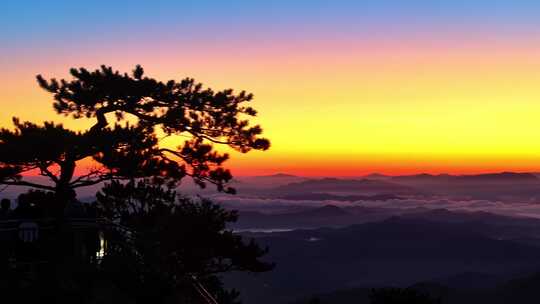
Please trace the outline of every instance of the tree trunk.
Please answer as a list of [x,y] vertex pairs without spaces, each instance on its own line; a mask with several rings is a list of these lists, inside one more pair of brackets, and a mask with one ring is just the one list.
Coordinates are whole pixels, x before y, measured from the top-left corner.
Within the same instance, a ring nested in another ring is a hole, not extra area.
[[55,210],[56,216],[64,216],[65,211],[68,206],[76,199],[76,193],[74,189],[70,186],[71,179],[73,178],[75,167],[76,166],[75,161],[66,160],[61,164],[61,168],[60,176],[56,185],[55,194],[58,208],[59,209]]

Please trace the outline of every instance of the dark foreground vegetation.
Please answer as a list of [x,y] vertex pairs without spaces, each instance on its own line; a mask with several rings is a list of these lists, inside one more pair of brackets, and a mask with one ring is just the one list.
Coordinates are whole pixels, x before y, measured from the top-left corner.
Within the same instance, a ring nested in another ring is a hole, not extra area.
[[[42,217],[28,217],[33,213],[38,213],[37,206],[41,201],[34,192],[30,207],[23,211],[18,207],[8,219],[3,221],[2,241],[1,288],[3,297],[25,303],[45,301],[49,303],[106,303],[121,302],[144,303],[190,301],[201,302],[201,296],[196,284],[201,284],[221,303],[233,303],[238,293],[223,289],[218,274],[230,271],[243,271],[260,272],[270,270],[273,266],[258,260],[266,252],[252,242],[245,243],[241,237],[225,229],[225,224],[236,220],[236,213],[227,211],[209,201],[177,198],[175,192],[164,192],[155,187],[140,182],[136,185],[116,183],[107,187],[98,195],[97,212],[93,217],[87,212],[72,214],[61,220]],[[38,225],[33,239],[22,238],[20,225],[31,223]],[[124,203],[147,209],[130,210]],[[130,193],[129,200],[116,192]],[[148,206],[147,195],[152,195],[152,200]],[[9,229],[9,223],[16,223],[14,229]]]
[[[128,76],[104,66],[99,70],[71,69],[72,80],[48,80],[38,75],[39,85],[53,95],[55,112],[78,119],[90,119],[95,122],[90,129],[82,131],[68,129],[52,122],[38,124],[13,118],[14,129],[0,129],[0,185],[29,187],[34,189],[18,198],[17,207],[12,211],[8,202],[2,212],[0,291],[2,301],[22,303],[214,303],[235,303],[237,291],[224,289],[219,274],[234,271],[263,272],[272,269],[273,265],[260,260],[267,251],[226,229],[226,224],[236,220],[237,214],[202,198],[192,199],[178,195],[175,190],[184,177],[192,178],[201,188],[213,183],[219,192],[234,193],[234,189],[227,186],[233,175],[223,166],[229,155],[213,150],[213,144],[224,145],[244,153],[253,149],[266,150],[270,141],[259,137],[262,131],[259,126],[250,126],[246,118],[257,114],[254,109],[246,105],[252,98],[251,94],[229,90],[215,92],[190,79],[162,82],[145,76],[140,65]],[[77,200],[76,189],[93,185],[103,185],[92,205],[83,205]],[[159,146],[159,137],[174,136],[182,140],[176,148]],[[47,178],[48,183],[38,183],[26,177],[37,174]],[[91,170],[81,169],[81,162],[92,163]]]
[[540,283],[540,274],[534,274],[534,275],[512,280],[502,283],[496,287],[487,289],[463,288],[455,288],[433,283],[419,283],[406,288],[382,288],[378,289],[360,288],[341,290],[329,293],[313,296],[308,299],[304,299],[293,302],[290,304],[347,304],[351,303],[360,304],[372,304],[376,303],[395,304],[434,304],[438,303],[459,304],[491,303],[496,304],[509,304],[513,303],[528,304],[538,303]]

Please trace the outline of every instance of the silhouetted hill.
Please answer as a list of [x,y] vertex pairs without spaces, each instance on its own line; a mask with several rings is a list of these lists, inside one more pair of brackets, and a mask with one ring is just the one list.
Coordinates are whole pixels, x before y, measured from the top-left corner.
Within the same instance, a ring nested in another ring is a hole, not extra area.
[[393,177],[389,180],[395,183],[416,188],[426,193],[430,193],[434,195],[475,199],[479,199],[498,200],[511,202],[518,201],[540,201],[540,180],[533,173],[520,173],[504,172],[502,173],[472,175],[436,175],[424,174]]
[[[479,174],[474,175],[424,174],[397,176],[386,176],[379,174],[373,174],[360,179],[332,178],[313,179],[283,174],[255,177],[244,177],[237,179],[243,183],[236,185],[241,192],[266,197],[281,197],[291,195],[310,195],[314,193],[325,193],[329,195],[361,195],[370,196],[382,194],[390,194],[400,196],[448,197],[448,198],[465,200],[470,199],[481,199],[511,202],[521,201],[534,202],[540,202],[540,180],[534,173],[524,173],[503,172],[499,173]],[[310,198],[317,199],[312,196]]]
[[275,173],[277,174],[265,175],[257,176],[253,176],[253,178],[267,179],[276,178],[299,178],[299,176],[289,174],[281,173]]
[[494,214],[486,211],[452,211],[442,208],[436,208],[438,209],[422,210],[421,212],[405,214],[400,217],[404,218],[415,219],[420,219],[443,223],[447,222],[462,223],[471,222],[484,223],[492,225],[497,224],[509,224],[516,225],[531,224],[540,227],[540,220],[535,218],[521,217],[518,218]]
[[363,178],[375,180],[386,180],[391,178],[391,176],[386,175],[378,173],[373,173],[363,176]]
[[501,286],[497,291],[498,296],[506,301],[503,303],[524,303],[522,304],[531,303],[540,303],[540,273],[537,273],[531,276],[512,280]]
[[539,179],[533,174],[529,173],[521,173],[505,172],[500,173],[487,174],[473,175],[467,175],[457,176],[457,180],[468,182],[466,181],[481,182],[527,182],[538,183]]
[[464,229],[485,236],[498,239],[512,240],[516,242],[537,246],[540,246],[540,220],[535,218],[521,217],[514,217],[504,216],[482,211],[470,212],[449,211],[445,209],[437,209],[402,215],[400,218],[414,220],[426,220],[439,223],[446,223],[459,225]]
[[325,205],[325,206],[318,208],[316,208],[302,212],[301,214],[308,216],[341,216],[348,215],[348,213],[341,208],[338,207],[333,205]]
[[326,205],[321,207],[309,208],[294,212],[271,214],[266,214],[259,212],[251,212],[241,211],[239,221],[230,226],[235,229],[286,229],[309,228],[315,228],[323,226],[344,226],[355,222],[355,216],[341,208],[333,205]]
[[236,177],[235,179],[238,183],[236,186],[239,190],[245,192],[250,193],[257,190],[274,188],[292,183],[301,182],[309,179],[308,178],[288,174],[278,173],[278,174],[259,176],[248,176]]
[[469,226],[458,223],[438,223],[422,220],[392,218],[383,222],[361,224],[338,229],[326,228],[267,234],[247,234],[271,249],[268,259],[277,262],[277,268],[270,273],[255,277],[237,276],[229,277],[234,286],[242,286],[241,290],[246,302],[269,303],[282,303],[318,292],[322,293],[349,287],[409,286],[417,282],[427,281],[436,278],[443,278],[464,273],[485,273],[498,276],[507,276],[537,269],[540,265],[540,249],[511,241],[493,239],[470,230]]
[[[446,209],[412,208],[403,210],[373,207],[357,206],[348,204],[340,207],[335,206],[331,208],[340,209],[339,216],[332,216],[316,210],[322,207],[304,206],[296,206],[297,210],[277,213],[265,213],[253,211],[240,211],[239,221],[230,226],[235,229],[288,229],[330,227],[341,227],[369,222],[377,222],[399,215],[402,220],[420,220],[446,224],[455,224],[477,234],[492,238],[509,240],[540,247],[540,219],[525,217],[514,217],[499,215],[482,211],[450,211]],[[401,201],[397,200],[391,204],[401,204]]]
[[501,172],[503,173],[495,173],[471,175],[452,175],[444,174],[436,175],[426,174],[408,175],[391,177],[392,181],[400,183],[419,182],[446,183],[450,182],[477,183],[519,183],[525,182],[528,183],[537,183],[540,181],[537,176],[531,173]]
[[[443,278],[434,279],[427,283],[433,283],[448,288],[466,290],[470,290],[487,289],[494,288],[501,284],[505,282],[505,277],[485,273],[477,272],[467,272],[453,275]],[[429,292],[433,294],[433,291]]]

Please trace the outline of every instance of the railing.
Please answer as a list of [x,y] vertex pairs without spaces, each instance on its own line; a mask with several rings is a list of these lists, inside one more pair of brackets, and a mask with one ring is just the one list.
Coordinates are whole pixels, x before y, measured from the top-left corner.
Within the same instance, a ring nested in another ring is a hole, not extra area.
[[191,276],[192,282],[192,284],[194,288],[201,297],[203,299],[204,299],[207,304],[218,304],[217,300],[212,296],[210,292],[207,291],[197,278],[197,277],[193,275]]
[[[0,256],[0,258],[7,258],[12,267],[25,267],[32,264],[49,263],[47,259],[55,248],[50,248],[56,246],[61,234],[69,233],[76,255],[91,260],[99,265],[106,253],[109,242],[135,250],[133,244],[138,236],[132,229],[102,218],[70,218],[59,224],[55,219],[49,218],[42,219],[16,219],[0,220],[0,240],[3,250],[7,252],[7,256]],[[206,304],[218,304],[217,300],[201,283],[195,275],[186,275],[193,288]],[[96,236],[99,244],[95,244],[97,248],[85,248],[85,242],[84,237],[91,237]],[[110,238],[111,233],[119,234],[117,238]],[[85,235],[85,231],[90,233]],[[62,242],[67,241],[62,238]]]

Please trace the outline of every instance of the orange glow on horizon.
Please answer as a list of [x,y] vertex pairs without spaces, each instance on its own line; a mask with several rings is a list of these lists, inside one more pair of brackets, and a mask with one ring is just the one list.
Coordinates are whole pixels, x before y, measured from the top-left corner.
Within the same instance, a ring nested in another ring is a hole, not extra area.
[[158,57],[152,48],[140,48],[127,55],[120,50],[94,48],[70,53],[68,48],[58,54],[44,51],[45,60],[22,56],[7,65],[7,69],[0,73],[0,83],[6,84],[0,95],[5,110],[0,115],[0,127],[10,127],[12,115],[33,121],[53,120],[63,122],[70,128],[84,129],[93,124],[91,120],[75,120],[56,115],[51,108],[51,96],[38,87],[34,78],[39,72],[48,77],[66,78],[68,69],[73,66],[97,67],[104,62],[122,71],[128,71],[139,62],[149,75],[164,80],[189,76],[215,89],[232,88],[255,93],[253,105],[260,113],[254,121],[261,124],[273,145],[268,152],[234,153],[226,166],[236,175],[262,175],[280,172],[309,176],[355,176],[377,172],[386,174],[441,173],[463,174],[502,171],[540,171],[540,124],[537,117],[540,112],[540,41],[521,37],[503,40],[471,36],[467,39],[420,37],[414,39],[388,40],[378,39],[354,43],[345,41],[290,41],[278,43],[225,45],[213,48],[204,43],[185,46],[166,44]]

